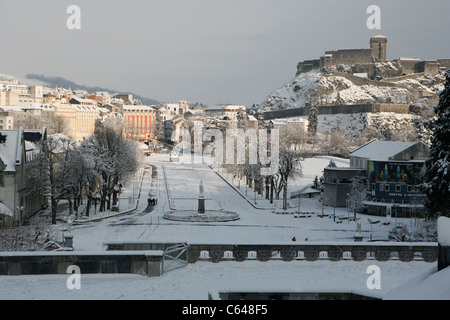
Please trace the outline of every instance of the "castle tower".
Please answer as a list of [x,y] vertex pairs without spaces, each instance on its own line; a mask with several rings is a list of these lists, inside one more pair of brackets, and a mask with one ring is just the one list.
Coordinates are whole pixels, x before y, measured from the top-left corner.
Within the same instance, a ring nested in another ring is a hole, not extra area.
[[387,43],[387,39],[385,36],[379,35],[375,36],[370,39],[370,45],[372,52],[372,56],[375,60],[376,61],[386,61]]

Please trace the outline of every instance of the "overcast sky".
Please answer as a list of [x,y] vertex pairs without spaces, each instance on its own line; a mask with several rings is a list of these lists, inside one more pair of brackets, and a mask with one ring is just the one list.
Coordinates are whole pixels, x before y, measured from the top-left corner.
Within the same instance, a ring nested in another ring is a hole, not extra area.
[[[402,0],[388,1],[346,0],[180,0],[71,0],[0,0],[0,73],[22,77],[29,73],[37,73],[49,76],[60,76],[81,84],[135,92],[143,96],[166,102],[185,100],[210,104],[229,103],[249,105],[262,102],[270,92],[278,88],[294,77],[297,63],[302,60],[318,58],[327,50],[358,48],[369,48],[369,37],[382,34],[388,37],[388,59],[403,57],[418,57],[424,59],[450,58],[450,0]],[[68,5],[77,4],[81,9],[81,30],[69,30],[66,26]],[[381,30],[369,30],[365,24],[369,16],[366,12],[369,5],[378,5],[381,9]]]

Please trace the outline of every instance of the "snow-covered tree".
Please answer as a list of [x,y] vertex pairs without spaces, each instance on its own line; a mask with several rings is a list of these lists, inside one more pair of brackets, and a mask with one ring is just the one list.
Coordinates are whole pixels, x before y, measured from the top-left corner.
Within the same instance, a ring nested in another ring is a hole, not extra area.
[[[328,165],[328,167],[334,168],[332,167],[337,167],[336,163],[331,159]],[[317,176],[316,177],[317,179]]]
[[286,210],[287,208],[287,191],[289,179],[302,175],[302,168],[301,164],[296,155],[293,151],[289,150],[280,150],[278,165],[278,172],[274,175],[275,189],[276,193],[276,197],[278,200],[282,190],[283,192],[283,209]]
[[312,189],[319,191],[323,191],[323,176],[320,180],[317,175],[316,175],[313,181],[313,184]]
[[428,210],[428,217],[433,218],[441,216],[450,216],[450,70],[446,75],[446,80],[445,88],[440,95],[439,104],[435,109],[437,117],[433,124],[433,135],[431,141],[430,153],[426,162],[427,176],[424,185],[425,192],[428,198],[426,202],[426,206]]
[[36,190],[42,195],[50,198],[52,215],[52,224],[56,224],[56,216],[58,203],[61,199],[70,197],[73,192],[73,182],[72,175],[77,169],[77,163],[71,160],[72,151],[75,149],[74,141],[62,134],[49,136],[48,139],[42,142],[41,149],[37,161],[35,161],[29,166],[28,185]]
[[308,132],[311,136],[315,136],[317,132],[318,126],[318,107],[313,105],[309,107],[310,111],[310,112],[308,120],[309,121],[308,128]]
[[119,134],[110,128],[100,128],[95,134],[83,142],[83,146],[86,154],[95,165],[94,169],[101,177],[101,185],[100,192],[101,196],[100,211],[111,208],[111,199],[115,205],[115,197],[112,197],[118,186],[123,183],[135,173],[139,165],[136,149],[130,141],[126,140]]
[[321,134],[321,138],[320,142],[322,151],[326,154],[338,155],[343,156],[348,156],[350,149],[350,136],[348,130],[344,129],[342,129],[332,132],[328,131]]
[[356,219],[356,215],[357,209],[363,206],[363,201],[365,200],[366,194],[366,178],[361,174],[357,174],[352,178],[352,182],[350,191],[348,195],[348,208],[353,210],[354,214],[354,218]]

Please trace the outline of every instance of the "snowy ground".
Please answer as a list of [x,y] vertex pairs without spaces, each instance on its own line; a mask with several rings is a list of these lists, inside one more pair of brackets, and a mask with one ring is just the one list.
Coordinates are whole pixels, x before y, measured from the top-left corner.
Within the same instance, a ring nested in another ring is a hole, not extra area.
[[[247,190],[247,199],[243,188],[237,189],[238,181],[226,182],[227,173],[218,173],[206,165],[170,163],[168,154],[150,156],[147,163],[157,166],[158,176],[153,179],[149,168],[141,181],[139,176],[120,197],[127,200],[134,193],[136,210],[130,213],[96,221],[89,221],[72,226],[75,251],[96,251],[105,249],[105,243],[112,241],[129,241],[246,244],[292,243],[293,236],[299,241],[318,242],[353,242],[356,226],[355,222],[345,221],[339,224],[333,221],[332,216],[349,216],[345,208],[323,208],[328,217],[320,218],[316,215],[310,218],[296,219],[290,214],[275,214],[272,209],[258,209],[269,205],[258,197],[254,206],[254,193],[252,189]],[[436,268],[436,264],[417,261],[406,263],[395,261],[382,262],[374,261],[355,262],[351,261],[332,262],[328,261],[295,261],[289,262],[275,261],[261,262],[257,261],[233,262],[229,261],[216,264],[209,262],[199,262],[165,274],[160,278],[149,278],[132,275],[82,275],[82,290],[71,291],[66,288],[67,275],[0,277],[0,299],[208,299],[208,292],[214,295],[223,290],[306,291],[340,291],[369,294],[373,296],[382,297],[391,289],[414,277]],[[239,213],[240,220],[223,223],[187,223],[165,220],[162,215],[173,208],[182,209],[195,206],[200,180],[205,186],[206,209],[222,209]],[[318,157],[302,161],[304,176],[292,182],[292,188],[302,188],[310,184],[316,175],[321,177],[323,168],[330,162],[330,157]],[[364,241],[368,241],[371,235],[375,239],[386,240],[394,222],[387,226],[382,224],[369,225],[368,216],[358,215],[361,219]],[[382,290],[367,290],[367,267],[372,264],[380,265],[382,275]],[[322,213],[322,207],[315,198],[301,200],[301,211]],[[150,191],[156,194],[159,203],[155,206],[148,206],[147,199]],[[338,166],[348,166],[347,160],[333,158]],[[405,224],[411,223],[409,219],[397,219]],[[291,205],[297,209],[297,200],[292,200]],[[120,206],[129,206],[128,201]]]
[[[222,262],[215,264],[208,262],[200,262],[169,272],[158,278],[151,278],[135,275],[81,275],[81,290],[69,290],[66,285],[68,275],[55,275],[8,277],[0,277],[0,300],[19,299],[95,300],[99,299],[108,300],[127,299],[140,300],[207,300],[209,292],[216,300],[219,292],[235,291],[278,292],[351,292],[381,298],[390,291],[406,281],[435,269],[435,265],[422,262],[403,263],[399,262],[371,262],[367,261],[355,263],[351,261],[333,262],[327,261],[305,262],[294,262],[272,261],[268,262],[247,261],[243,262]],[[379,265],[381,272],[381,289],[368,290],[366,283],[368,278],[367,267],[373,264]]]
[[[293,215],[274,214],[273,209],[262,210],[257,207],[270,207],[267,201],[257,196],[255,209],[255,193],[252,189],[241,186],[241,195],[233,188],[217,173],[205,164],[194,164],[170,163],[168,155],[154,155],[148,160],[158,168],[158,177],[153,181],[158,197],[158,205],[150,211],[147,207],[147,195],[151,188],[152,178],[150,174],[145,174],[137,210],[132,214],[73,227],[74,243],[75,250],[103,250],[105,242],[116,241],[183,242],[192,243],[237,243],[241,244],[274,243],[289,243],[293,237],[300,240],[308,238],[308,242],[321,241],[352,241],[356,228],[355,222],[345,221],[339,224],[333,221],[332,215],[347,217],[349,214],[345,208],[322,207],[317,198],[300,200],[300,211],[322,213],[322,208],[329,217],[320,218],[316,215],[310,218],[294,219]],[[222,208],[228,211],[238,212],[240,219],[232,222],[199,224],[170,221],[163,218],[164,212],[174,209],[195,209],[197,204],[199,181],[204,183],[206,203],[206,209],[216,210]],[[309,185],[316,175],[322,175],[322,170],[330,161],[329,156],[303,160],[304,176],[293,182],[291,190]],[[382,224],[370,225],[367,216],[361,216],[363,237],[368,240],[372,234],[373,239],[387,240],[389,231],[394,223],[386,226]],[[292,210],[298,209],[298,200],[294,199],[291,202]],[[227,173],[221,172],[222,177],[227,178]],[[336,165],[344,165],[346,161],[342,161]],[[232,184],[237,185],[237,179]],[[410,223],[408,218],[404,223]],[[247,193],[247,200],[243,195]]]

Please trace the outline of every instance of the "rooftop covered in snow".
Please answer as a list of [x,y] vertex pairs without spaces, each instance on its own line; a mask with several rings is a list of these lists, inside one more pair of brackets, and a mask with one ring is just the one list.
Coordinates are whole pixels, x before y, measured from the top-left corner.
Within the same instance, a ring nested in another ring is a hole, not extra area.
[[[422,142],[409,142],[389,141],[385,141],[373,140],[351,152],[349,156],[359,158],[385,161],[396,160],[396,156],[412,147],[417,146],[421,148],[426,147]],[[418,159],[406,159],[409,160],[420,160]]]

